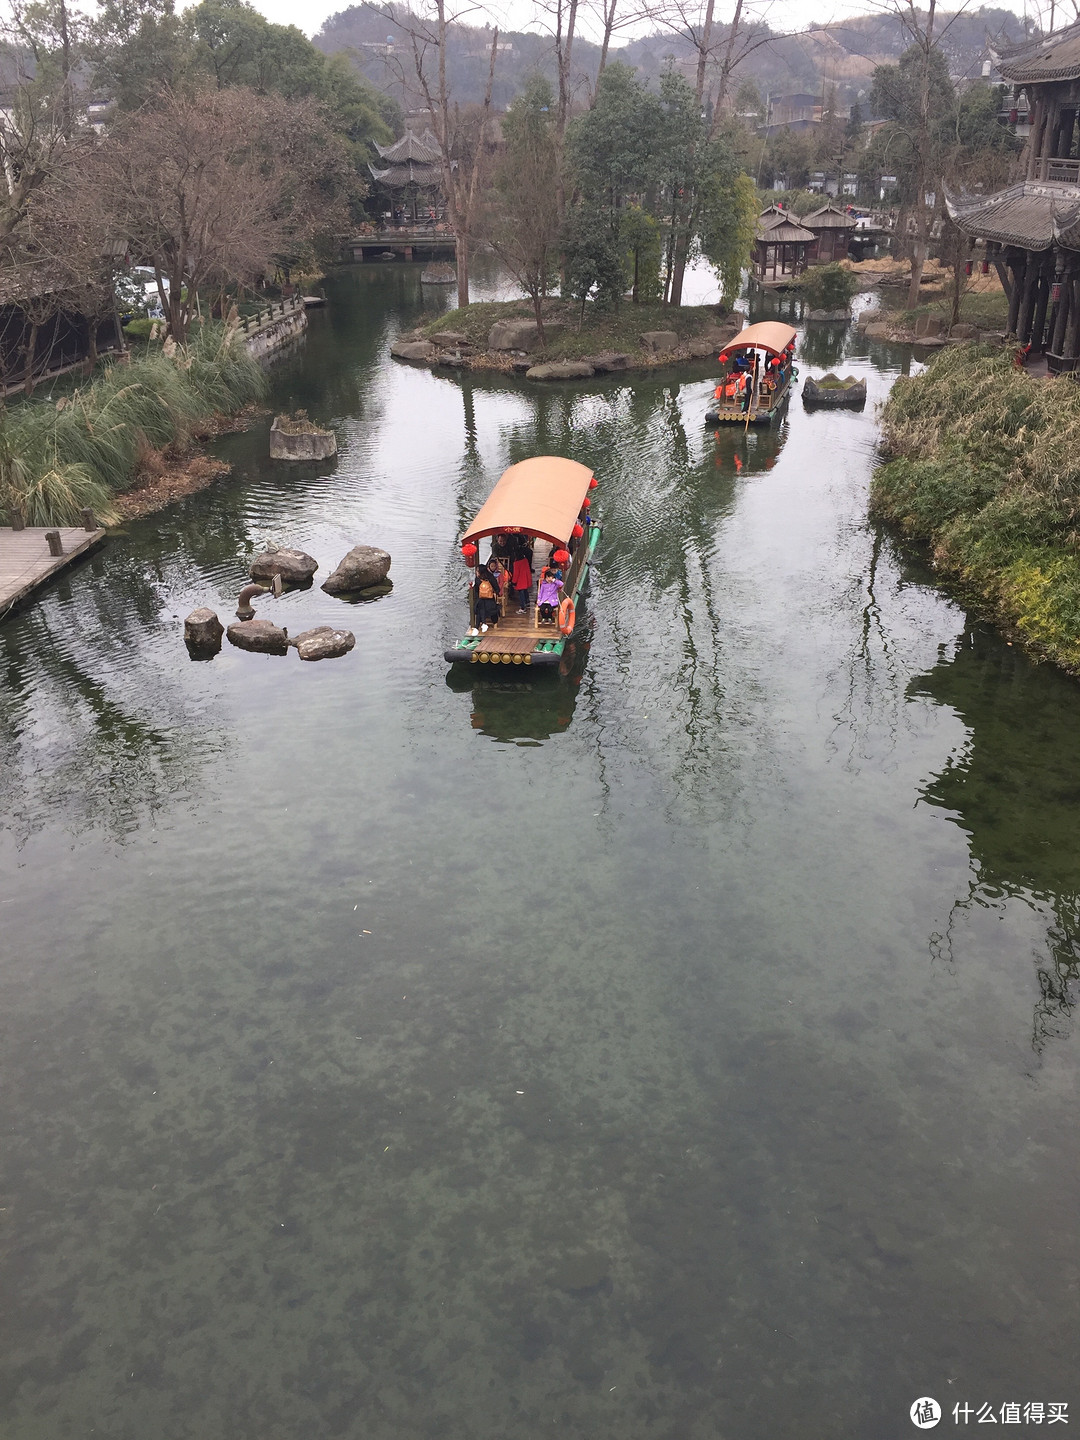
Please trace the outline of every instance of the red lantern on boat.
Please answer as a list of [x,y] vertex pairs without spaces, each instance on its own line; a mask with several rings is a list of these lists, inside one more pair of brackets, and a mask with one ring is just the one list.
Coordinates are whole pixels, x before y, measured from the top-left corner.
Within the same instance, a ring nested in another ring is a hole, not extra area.
[[554,551],[552,557],[556,564],[563,565],[569,562],[570,558],[569,551],[561,547]]
[[587,510],[591,508],[591,501],[587,496],[583,501],[583,509]]
[[589,488],[592,489],[598,488],[599,481],[594,475],[590,481]]
[[722,364],[728,363],[730,357],[725,351],[718,356],[718,362]]
[[475,564],[478,554],[478,546],[472,542],[468,542],[461,547],[461,554],[466,564],[471,568]]
[[584,533],[584,527],[579,523],[575,523],[572,534],[575,539],[580,539]]

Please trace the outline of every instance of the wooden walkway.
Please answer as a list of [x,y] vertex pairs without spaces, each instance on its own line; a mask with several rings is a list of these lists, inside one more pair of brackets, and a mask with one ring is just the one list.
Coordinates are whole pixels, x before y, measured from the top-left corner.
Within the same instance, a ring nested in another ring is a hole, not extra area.
[[[6,618],[24,600],[76,559],[98,546],[105,539],[106,532],[102,529],[87,530],[83,528],[27,528],[20,531],[0,526],[0,621]],[[64,553],[58,556],[51,555],[46,536],[53,529],[58,529]]]

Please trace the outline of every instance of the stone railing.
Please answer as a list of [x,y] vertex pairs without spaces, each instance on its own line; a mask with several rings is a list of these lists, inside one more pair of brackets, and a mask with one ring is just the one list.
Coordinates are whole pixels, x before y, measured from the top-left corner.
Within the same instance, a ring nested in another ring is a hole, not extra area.
[[242,317],[240,324],[243,333],[252,333],[275,321],[289,316],[304,308],[303,297],[295,296],[285,299],[269,302],[265,310],[261,308],[254,314]]

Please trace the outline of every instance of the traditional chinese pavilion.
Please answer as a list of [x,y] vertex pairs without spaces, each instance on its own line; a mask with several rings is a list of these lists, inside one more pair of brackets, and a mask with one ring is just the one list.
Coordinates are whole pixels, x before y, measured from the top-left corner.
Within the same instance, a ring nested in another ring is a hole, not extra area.
[[813,232],[801,225],[788,212],[771,205],[758,219],[752,256],[752,273],[757,283],[770,288],[779,288],[790,283],[806,269],[808,251],[815,239]]
[[369,170],[377,183],[392,192],[392,200],[395,208],[403,204],[415,225],[418,218],[418,207],[422,199],[425,210],[435,206],[442,178],[441,160],[437,139],[428,131],[420,138],[409,132],[390,146],[375,145],[384,164],[381,168],[369,164]]
[[949,215],[963,232],[986,242],[988,260],[995,264],[1009,299],[1008,331],[1035,353],[1045,352],[1051,372],[1080,369],[1080,63],[1080,22],[999,56],[1001,77],[1014,85],[1014,111],[1018,113],[1026,96],[1032,119],[1027,147],[1020,158],[1018,177],[1006,189],[987,195],[946,194]]
[[854,217],[845,209],[830,202],[802,218],[801,225],[815,236],[815,240],[807,254],[808,264],[826,264],[841,260],[847,257],[849,243],[855,228]]

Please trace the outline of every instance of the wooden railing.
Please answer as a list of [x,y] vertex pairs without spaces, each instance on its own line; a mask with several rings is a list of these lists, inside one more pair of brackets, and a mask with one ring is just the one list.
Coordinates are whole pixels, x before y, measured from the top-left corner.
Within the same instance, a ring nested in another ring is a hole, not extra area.
[[1036,178],[1042,181],[1075,184],[1080,184],[1080,159],[1073,159],[1044,157],[1039,160],[1036,172]]

